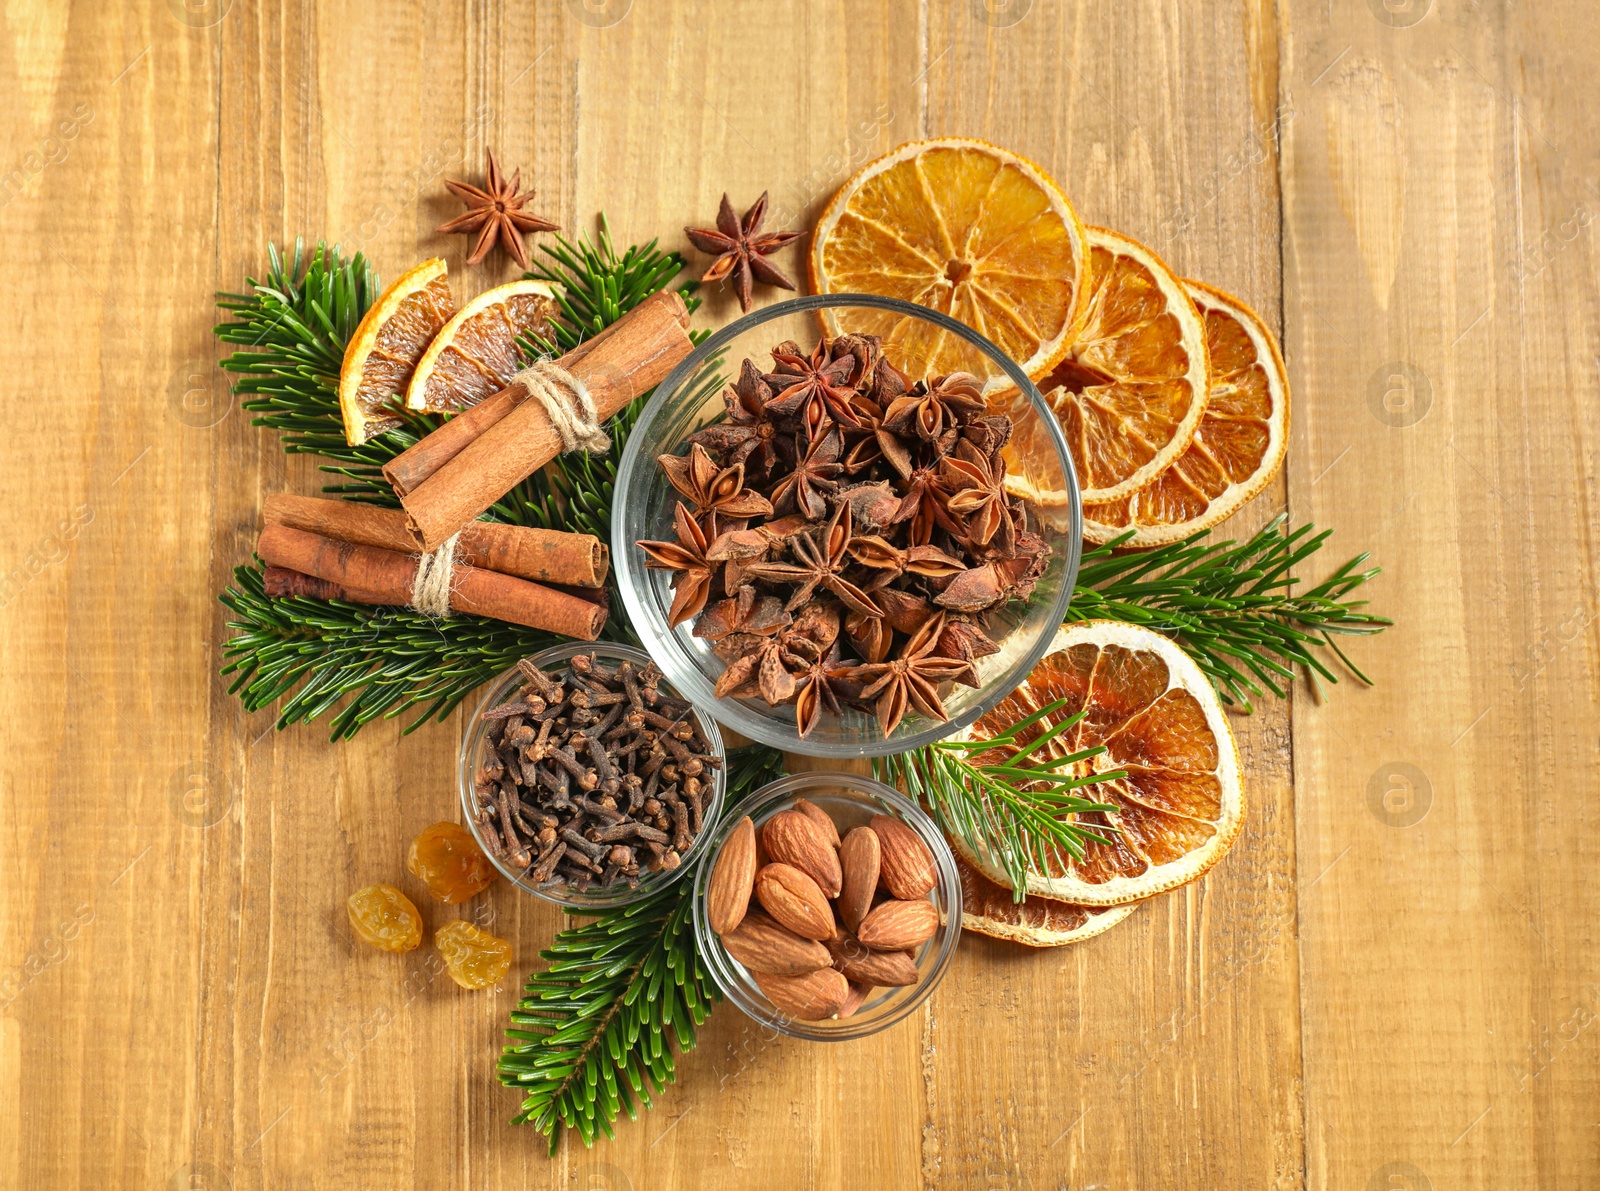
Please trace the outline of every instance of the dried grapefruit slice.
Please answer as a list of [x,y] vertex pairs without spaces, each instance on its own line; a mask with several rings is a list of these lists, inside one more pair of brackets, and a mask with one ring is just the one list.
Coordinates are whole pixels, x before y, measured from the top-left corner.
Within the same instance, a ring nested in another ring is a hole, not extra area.
[[1132,914],[1140,902],[1110,907],[1078,905],[1032,895],[1021,903],[1014,902],[1011,890],[990,880],[958,854],[955,859],[962,889],[963,929],[1034,947],[1061,946],[1083,941],[1103,933]]
[[1278,471],[1286,454],[1290,393],[1284,364],[1273,335],[1253,309],[1233,296],[1199,282],[1184,281],[1205,323],[1209,372],[1209,402],[1189,448],[1150,485],[1121,500],[1083,507],[1084,537],[1100,544],[1131,528],[1136,530],[1127,547],[1150,547],[1177,540],[1221,522],[1261,491]]
[[361,320],[346,349],[340,375],[339,398],[347,441],[355,446],[401,423],[398,418],[382,412],[383,405],[403,394],[430,342],[455,310],[446,279],[447,265],[442,259],[431,259],[411,269],[386,289]]
[[[1065,352],[1066,339],[1085,299],[1081,279],[1087,255],[1083,225],[1067,199],[1043,169],[1021,157],[980,140],[947,138],[908,143],[862,168],[833,197],[817,222],[808,259],[809,280],[815,293],[867,293],[898,298],[941,311],[988,336],[1033,376],[1044,374]],[[878,333],[893,361],[914,376],[964,371],[989,378],[992,368],[977,349],[921,320],[865,309],[822,312],[829,333]]]
[[[1229,847],[1242,826],[1245,801],[1236,746],[1216,691],[1198,667],[1175,643],[1153,631],[1119,622],[1089,621],[1060,628],[1048,654],[1017,689],[969,730],[974,740],[997,734],[1053,701],[1067,699],[1062,711],[1021,734],[1024,744],[1061,718],[1085,711],[1083,719],[1039,750],[1047,757],[1104,744],[1108,751],[1079,765],[1086,772],[1126,771],[1126,776],[1087,787],[1083,792],[1118,809],[1072,816],[1087,826],[1098,828],[1110,843],[1087,843],[1083,860],[1058,853],[1044,872],[1029,871],[1025,892],[1077,904],[1103,906],[1126,904],[1187,883],[1206,872]],[[1009,888],[1003,868],[957,841],[956,845],[984,875]]]
[[407,404],[412,409],[443,413],[465,408],[502,389],[522,365],[515,339],[526,332],[548,337],[551,318],[558,309],[555,290],[548,282],[522,279],[479,294],[444,324],[418,363],[407,390]]
[[[1085,503],[1119,500],[1149,485],[1187,449],[1203,415],[1209,394],[1205,326],[1183,282],[1147,247],[1114,231],[1090,226],[1091,263],[1085,308],[1063,359],[1036,383],[1065,434]],[[1054,472],[1054,452],[1046,431],[1014,388],[998,393],[993,402],[1017,422],[1007,450],[1009,489],[1038,505],[1044,515],[1068,507],[1069,494],[1034,478]],[[1048,470],[1030,466],[1033,459],[1049,461]]]

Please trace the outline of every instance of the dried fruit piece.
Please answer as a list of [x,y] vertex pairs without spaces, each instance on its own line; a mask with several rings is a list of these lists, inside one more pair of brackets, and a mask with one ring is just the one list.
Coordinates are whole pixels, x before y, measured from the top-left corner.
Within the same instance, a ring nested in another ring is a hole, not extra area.
[[756,870],[756,836],[751,819],[746,815],[735,827],[719,853],[707,888],[707,917],[712,930],[719,935],[727,934],[739,926],[749,906]]
[[862,922],[858,935],[861,942],[874,950],[895,951],[918,946],[933,935],[939,924],[939,911],[931,902],[924,900],[907,901],[891,900],[881,904],[871,911]]
[[753,973],[788,975],[800,975],[830,966],[832,959],[829,948],[818,942],[802,938],[786,929],[764,914],[753,913],[747,915],[735,930],[721,936],[722,942],[729,954]]
[[807,817],[818,829],[829,844],[836,849],[840,846],[841,841],[837,827],[827,812],[808,799],[800,798],[795,803],[793,809]]
[[812,878],[827,898],[835,897],[840,893],[841,873],[839,857],[834,847],[808,815],[796,810],[775,813],[762,827],[762,843],[772,860],[796,867]]
[[452,821],[442,821],[426,828],[411,842],[407,860],[408,871],[426,883],[433,898],[448,904],[463,902],[486,888],[496,879],[495,870],[469,832],[459,824]]
[[873,950],[849,933],[841,931],[826,943],[825,947],[831,958],[832,966],[843,973],[849,980],[873,986],[898,987],[917,984],[921,977],[914,958],[905,950]]
[[409,951],[419,947],[422,936],[422,919],[414,904],[398,888],[385,884],[375,884],[359,890],[347,899],[347,912],[353,929],[363,941],[382,950],[393,952]]
[[755,973],[754,979],[759,989],[781,1012],[800,1020],[820,1020],[837,1014],[846,1004],[850,993],[848,982],[842,974],[830,967],[800,976],[789,976]]
[[878,835],[869,827],[856,827],[847,833],[841,846],[842,887],[837,902],[837,911],[845,927],[851,931],[857,930],[869,911],[880,877],[881,847]]
[[899,821],[883,815],[872,817],[870,827],[879,837],[882,850],[881,867],[881,880],[895,898],[907,901],[925,897],[936,884],[936,874],[932,854],[927,845],[914,830]]
[[436,932],[436,945],[444,958],[448,973],[459,986],[471,990],[481,989],[497,984],[504,978],[512,960],[511,943],[494,936],[465,920],[456,920]]
[[782,925],[802,937],[819,941],[831,938],[835,929],[832,910],[815,881],[800,869],[779,861],[764,866],[757,874],[755,882],[756,896],[770,915]]

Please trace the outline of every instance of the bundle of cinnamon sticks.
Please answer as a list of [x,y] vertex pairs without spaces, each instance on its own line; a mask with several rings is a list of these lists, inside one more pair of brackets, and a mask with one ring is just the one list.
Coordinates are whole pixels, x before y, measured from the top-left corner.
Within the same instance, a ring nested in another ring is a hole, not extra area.
[[[477,520],[490,506],[561,452],[562,440],[545,409],[521,383],[514,383],[450,420],[386,465],[383,472],[400,498],[403,511],[344,501],[281,495],[269,496],[257,552],[265,564],[268,595],[302,595],[380,605],[413,603],[420,559],[456,536],[447,598],[450,608],[585,640],[596,640],[609,614],[603,585],[609,568],[609,549],[595,537]],[[555,362],[584,385],[602,425],[636,397],[654,387],[692,350],[686,305],[676,293],[660,293]]]

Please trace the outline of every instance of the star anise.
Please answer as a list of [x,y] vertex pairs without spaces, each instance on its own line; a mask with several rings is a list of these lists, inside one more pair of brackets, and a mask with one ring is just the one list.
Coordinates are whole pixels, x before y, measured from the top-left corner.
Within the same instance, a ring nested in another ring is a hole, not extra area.
[[797,730],[802,739],[808,736],[820,719],[824,710],[836,715],[840,714],[842,705],[859,698],[862,688],[852,674],[853,667],[839,663],[839,650],[835,647],[810,659],[791,658],[791,664],[802,663],[795,676],[796,686],[794,698]]
[[1016,534],[1015,553],[1011,558],[994,560],[972,568],[959,575],[934,600],[938,605],[956,612],[983,612],[1009,599],[1026,599],[1048,564],[1051,548],[1037,535],[1028,531]]
[[779,416],[796,418],[808,438],[820,434],[829,419],[852,427],[860,424],[860,417],[852,406],[856,393],[853,381],[859,366],[855,356],[847,353],[836,359],[829,358],[827,341],[821,341],[809,357],[802,355],[799,347],[791,342],[780,344],[772,353],[776,369],[762,378],[773,389],[774,397],[768,404],[769,411]]
[[853,475],[865,470],[880,459],[888,462],[902,478],[908,476],[913,469],[910,452],[901,436],[886,429],[883,410],[871,398],[858,395],[851,404],[857,419],[857,425],[844,427],[849,446],[844,461],[847,471]]
[[[646,568],[674,571],[672,585],[675,595],[669,614],[669,627],[674,627],[700,612],[704,607],[710,594],[712,575],[715,564],[707,558],[707,533],[680,502],[675,505],[674,522],[678,538],[674,542],[642,541],[636,544],[647,554]],[[711,518],[713,533],[715,526],[715,515]]]
[[780,480],[771,491],[771,501],[774,509],[795,509],[809,520],[818,520],[827,514],[826,496],[837,488],[837,477],[844,469],[839,461],[842,450],[842,439],[836,428],[831,428],[819,438],[810,440],[804,456],[797,460],[792,471]]
[[917,467],[906,479],[906,487],[899,508],[892,519],[893,524],[910,521],[910,542],[915,545],[928,545],[936,525],[956,534],[961,530],[945,509],[947,493],[939,468],[935,466]]
[[520,194],[520,169],[507,184],[491,151],[486,150],[487,174],[485,188],[481,189],[463,181],[447,180],[445,186],[467,203],[466,213],[436,227],[436,232],[479,232],[466,263],[473,266],[483,260],[497,239],[522,270],[530,266],[523,233],[558,230],[558,224],[523,209],[536,193]]
[[721,469],[703,447],[696,442],[687,456],[661,455],[657,461],[673,487],[694,504],[699,515],[715,512],[729,518],[767,517],[773,513],[773,507],[765,497],[744,487],[744,464],[740,463]]
[[931,718],[943,721],[949,720],[937,690],[941,682],[954,679],[968,667],[966,662],[937,656],[934,651],[944,627],[945,617],[942,613],[930,619],[904,644],[895,660],[866,664],[852,669],[851,676],[863,682],[862,700],[876,699],[874,710],[886,739],[894,731],[907,711],[913,708]]
[[906,573],[937,579],[952,578],[968,568],[965,563],[932,545],[914,546],[902,550],[879,536],[857,536],[852,543],[850,552],[855,561],[877,572],[865,584],[865,590],[872,591],[885,586]]
[[869,615],[882,615],[880,610],[869,595],[847,579],[843,573],[854,537],[849,504],[841,502],[827,526],[817,533],[795,535],[789,542],[789,548],[798,562],[794,564],[773,562],[756,563],[745,570],[750,577],[764,582],[797,585],[786,605],[786,610],[792,611],[805,605],[820,586],[834,595],[851,610]]
[[780,433],[766,407],[772,393],[751,360],[744,359],[740,378],[724,395],[727,413],[726,420],[707,427],[690,436],[689,443],[699,443],[718,455],[729,465],[744,463],[756,476],[766,476],[779,466],[793,461],[793,441]]
[[997,548],[1004,556],[1011,553],[1013,526],[1004,486],[1005,460],[997,453],[992,456],[985,455],[964,439],[957,446],[954,454],[940,459],[940,478],[949,496],[945,504],[948,513],[963,520],[966,541],[973,547],[987,546],[994,539]]
[[980,687],[975,666],[977,659],[997,653],[1000,647],[967,615],[946,616],[946,624],[933,651],[936,655],[967,663],[966,673],[956,676],[955,680],[974,688]]
[[773,596],[758,594],[755,588],[743,584],[734,596],[707,607],[697,621],[693,631],[694,636],[716,642],[734,634],[757,636],[770,636],[789,626],[793,618],[783,610],[782,603]]
[[770,636],[739,641],[740,655],[733,660],[719,678],[714,690],[715,697],[747,698],[759,694],[770,706],[779,706],[795,696],[795,678],[789,667],[788,654],[780,637]]
[[893,632],[884,617],[852,612],[845,618],[845,630],[851,642],[866,663],[882,662],[886,659],[893,642]]
[[700,250],[718,256],[700,279],[703,284],[733,276],[735,289],[742,310],[747,313],[752,309],[752,280],[794,291],[796,285],[780,269],[763,258],[798,238],[799,232],[780,232],[760,234],[769,195],[764,192],[741,219],[736,215],[727,194],[723,194],[715,229],[684,227],[685,235]]
[[985,408],[981,380],[970,374],[960,372],[934,378],[921,393],[915,390],[897,399],[889,406],[884,419],[885,427],[896,434],[905,435],[914,434],[928,442],[939,444],[946,434],[957,429]]

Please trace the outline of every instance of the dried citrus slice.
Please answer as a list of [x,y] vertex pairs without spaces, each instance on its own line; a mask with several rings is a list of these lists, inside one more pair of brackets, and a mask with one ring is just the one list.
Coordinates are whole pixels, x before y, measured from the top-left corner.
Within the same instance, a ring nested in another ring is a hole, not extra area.
[[478,295],[445,323],[418,362],[406,394],[409,408],[442,413],[465,408],[502,389],[522,365],[515,339],[526,332],[548,337],[551,319],[558,309],[554,288],[544,281],[522,280],[492,289]]
[[[1207,871],[1222,856],[1241,828],[1245,803],[1236,746],[1216,692],[1197,665],[1174,642],[1150,630],[1120,622],[1090,621],[1060,628],[1049,653],[1015,691],[969,729],[973,740],[996,734],[1060,698],[1068,701],[1060,712],[1021,733],[1024,743],[1063,718],[1085,710],[1084,718],[1033,755],[1055,756],[1103,744],[1108,751],[1078,765],[1080,772],[1126,771],[1126,776],[1089,786],[1083,793],[1118,809],[1072,816],[1105,836],[1109,843],[1088,842],[1082,861],[1058,853],[1044,872],[1029,871],[1025,892],[1081,905],[1122,905],[1187,883]],[[989,878],[1010,887],[1003,868],[957,841],[957,847]]]
[[[1037,383],[1066,436],[1084,501],[1103,502],[1123,498],[1150,484],[1188,448],[1209,398],[1205,327],[1182,281],[1150,249],[1116,232],[1090,226],[1091,264],[1085,309],[1063,359]],[[1017,423],[1007,450],[1010,488],[1045,511],[1066,508],[1070,495],[1039,478],[1055,472],[1053,448],[1043,427],[1013,387],[994,399]]]
[[1140,902],[1108,907],[1078,905],[1032,895],[1020,903],[1014,902],[1011,890],[988,879],[961,856],[954,857],[962,888],[963,929],[1034,947],[1061,946],[1086,940],[1106,931],[1133,913]]
[[1184,281],[1205,323],[1209,372],[1209,401],[1189,448],[1150,485],[1118,501],[1083,507],[1084,537],[1100,544],[1131,528],[1136,532],[1125,546],[1152,547],[1180,539],[1221,522],[1263,489],[1279,469],[1286,452],[1290,394],[1285,368],[1273,335],[1254,311],[1237,298],[1199,282]]
[[[814,293],[865,293],[894,297],[939,310],[985,334],[1033,376],[1043,374],[1063,355],[1067,336],[1084,301],[1081,281],[1087,254],[1083,224],[1053,180],[1032,162],[982,141],[950,138],[910,142],[865,166],[836,193],[817,222],[808,259],[809,279]],[[990,378],[993,368],[976,348],[922,320],[864,309],[822,312],[830,335],[846,331],[880,334],[892,360],[916,377],[962,370]]]
[[339,398],[347,441],[355,446],[400,423],[398,418],[382,413],[383,405],[404,393],[416,366],[438,331],[455,311],[446,279],[447,265],[442,259],[431,259],[415,267],[389,286],[363,317],[346,349],[340,375]]

